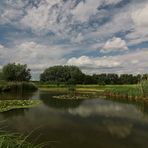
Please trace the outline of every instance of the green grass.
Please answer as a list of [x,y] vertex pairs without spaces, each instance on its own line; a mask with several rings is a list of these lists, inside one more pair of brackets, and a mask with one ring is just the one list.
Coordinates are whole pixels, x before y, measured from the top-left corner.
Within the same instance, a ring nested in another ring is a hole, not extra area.
[[58,85],[52,84],[38,84],[37,86],[40,88],[66,88],[67,86],[63,84]]
[[[134,96],[143,96],[142,92],[141,87],[138,83],[137,85],[76,85],[76,90],[79,92],[98,92],[106,94],[110,92],[110,93],[123,95]],[[60,91],[58,90],[63,91],[61,90],[66,91],[67,87],[68,86],[62,85],[59,86],[55,85],[50,85],[52,84],[48,85],[47,84],[45,85],[40,85],[41,90],[51,90]]]
[[8,111],[14,109],[20,109],[29,108],[37,106],[41,104],[41,101],[37,100],[2,100],[4,101],[0,101],[0,113]]
[[101,92],[105,94],[109,93],[122,95],[133,96],[143,96],[143,94],[141,90],[141,88],[139,84],[135,85],[79,85],[77,86],[77,90],[82,91],[92,91],[92,92],[94,91]]
[[140,85],[114,85],[112,86],[107,86],[104,90],[105,93],[110,93],[108,92],[115,94],[123,95],[134,96],[142,96],[143,95],[141,90]]

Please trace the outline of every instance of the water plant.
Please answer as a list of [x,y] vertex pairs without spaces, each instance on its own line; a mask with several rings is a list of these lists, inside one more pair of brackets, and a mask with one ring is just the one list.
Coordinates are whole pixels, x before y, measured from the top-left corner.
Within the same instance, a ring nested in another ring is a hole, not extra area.
[[0,113],[3,112],[8,111],[14,109],[28,108],[37,106],[41,104],[41,101],[37,100],[2,100],[4,101],[0,101]]

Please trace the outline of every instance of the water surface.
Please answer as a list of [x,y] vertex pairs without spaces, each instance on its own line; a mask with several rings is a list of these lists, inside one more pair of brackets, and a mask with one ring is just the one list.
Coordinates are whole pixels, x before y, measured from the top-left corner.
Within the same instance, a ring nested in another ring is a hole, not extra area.
[[[51,97],[60,93],[57,92],[40,91],[32,94],[27,94],[21,98],[27,97],[27,99],[39,99],[43,101],[43,105],[34,108],[28,109],[23,109],[15,110],[3,113],[0,114],[1,127],[9,131],[17,132],[23,134],[29,134],[28,140],[34,143],[48,142],[45,147],[48,148],[109,148],[147,148],[148,142],[148,117],[147,106],[143,104],[135,104],[118,102],[106,100],[98,97],[98,98],[82,100],[62,100],[54,99]],[[4,99],[8,99],[8,95]],[[12,98],[16,96],[11,95]]]

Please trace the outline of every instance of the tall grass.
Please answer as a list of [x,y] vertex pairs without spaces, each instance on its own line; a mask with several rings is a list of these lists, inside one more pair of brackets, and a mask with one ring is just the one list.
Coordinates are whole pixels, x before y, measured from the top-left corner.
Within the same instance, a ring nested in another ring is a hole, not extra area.
[[142,80],[140,84],[141,88],[141,89],[143,96],[148,97],[148,80]]
[[132,96],[142,96],[142,93],[140,88],[139,85],[133,85],[135,86],[129,85],[116,85],[114,86],[109,86],[111,87],[108,86],[105,90],[106,95],[108,93],[110,93],[119,95]]

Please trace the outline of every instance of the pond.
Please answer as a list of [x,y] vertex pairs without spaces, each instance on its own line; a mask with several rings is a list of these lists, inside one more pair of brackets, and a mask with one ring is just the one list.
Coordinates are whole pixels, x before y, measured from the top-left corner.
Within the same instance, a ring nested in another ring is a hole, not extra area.
[[[28,135],[28,140],[34,143],[46,143],[45,148],[109,148],[107,147],[116,148],[146,148],[148,144],[148,115],[147,106],[141,104],[137,104],[125,102],[117,102],[109,100],[106,100],[100,97],[92,99],[80,100],[67,100],[53,99],[53,95],[61,94],[57,92],[39,91],[33,94],[26,94],[27,99],[38,99],[42,100],[43,104],[35,108],[14,110],[0,114],[0,125],[4,130],[21,133],[22,134]],[[7,99],[8,95],[4,97]],[[13,98],[13,95],[10,96]]]

